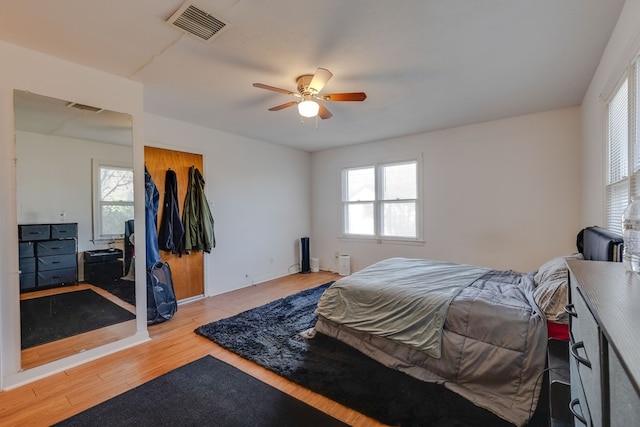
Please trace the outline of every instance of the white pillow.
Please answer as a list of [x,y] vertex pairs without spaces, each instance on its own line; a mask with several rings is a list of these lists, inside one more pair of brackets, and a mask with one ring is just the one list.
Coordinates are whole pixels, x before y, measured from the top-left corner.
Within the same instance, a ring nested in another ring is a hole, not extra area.
[[568,268],[565,261],[570,258],[583,259],[582,253],[554,258],[543,264],[534,276],[535,288],[533,295],[535,301],[539,307],[544,313],[548,320],[557,323],[568,324],[568,317],[564,310],[564,308],[568,302]]

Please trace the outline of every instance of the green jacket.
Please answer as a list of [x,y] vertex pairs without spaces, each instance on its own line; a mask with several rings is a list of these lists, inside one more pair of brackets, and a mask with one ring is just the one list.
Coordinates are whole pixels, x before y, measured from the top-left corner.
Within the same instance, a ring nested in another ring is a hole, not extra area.
[[194,250],[210,253],[211,249],[215,247],[214,222],[204,190],[205,182],[199,170],[193,166],[189,168],[189,179],[183,208],[182,221],[185,229],[184,240],[184,249],[187,254]]

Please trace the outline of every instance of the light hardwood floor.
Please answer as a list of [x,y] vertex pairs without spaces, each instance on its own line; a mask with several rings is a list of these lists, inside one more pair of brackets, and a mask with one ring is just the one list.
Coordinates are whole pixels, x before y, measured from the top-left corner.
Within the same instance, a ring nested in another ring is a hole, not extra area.
[[378,422],[340,404],[292,383],[277,375],[220,347],[209,340],[192,332],[199,326],[223,318],[338,278],[335,274],[324,272],[305,274],[296,274],[213,297],[206,298],[180,305],[176,316],[168,322],[149,326],[151,341],[8,391],[0,392],[0,426],[47,426],[62,420],[146,382],[165,373],[208,354],[226,362],[290,395],[315,407],[352,426],[384,426]]

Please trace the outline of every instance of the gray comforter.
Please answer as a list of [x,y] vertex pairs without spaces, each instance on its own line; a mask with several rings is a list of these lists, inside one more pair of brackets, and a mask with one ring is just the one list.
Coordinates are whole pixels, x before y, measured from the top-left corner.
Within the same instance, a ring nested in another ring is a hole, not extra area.
[[[533,283],[532,274],[490,270],[471,266],[458,266],[458,273],[451,272],[455,265],[433,261],[395,258],[373,265],[335,282],[322,296],[317,309],[319,320],[315,330],[341,340],[388,366],[405,372],[421,380],[441,383],[476,404],[517,425],[523,425],[528,421],[536,407],[544,369],[546,348],[546,320],[532,299]],[[402,327],[402,318],[406,314],[409,327]],[[420,329],[424,332],[425,339],[419,338]],[[419,324],[422,316],[425,324]]]
[[488,272],[487,268],[418,259],[392,258],[374,264],[333,284],[322,296],[317,306],[316,313],[328,319],[359,331],[385,337],[416,348],[435,358],[440,358],[442,330],[450,303],[460,291]]

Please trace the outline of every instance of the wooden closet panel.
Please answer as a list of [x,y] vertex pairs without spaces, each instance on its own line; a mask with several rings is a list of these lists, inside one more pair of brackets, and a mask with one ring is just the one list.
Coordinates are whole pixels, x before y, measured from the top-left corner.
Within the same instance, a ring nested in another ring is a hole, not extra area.
[[[172,169],[176,174],[178,185],[178,203],[181,217],[188,183],[188,174],[190,166],[196,166],[204,176],[202,155],[158,148],[145,146],[144,151],[145,164],[160,194],[156,234],[162,217],[164,202],[165,177],[167,169]],[[169,263],[171,270],[177,299],[180,300],[204,294],[204,253],[193,251],[189,254],[184,254],[180,257],[169,252],[160,250],[161,260]]]

